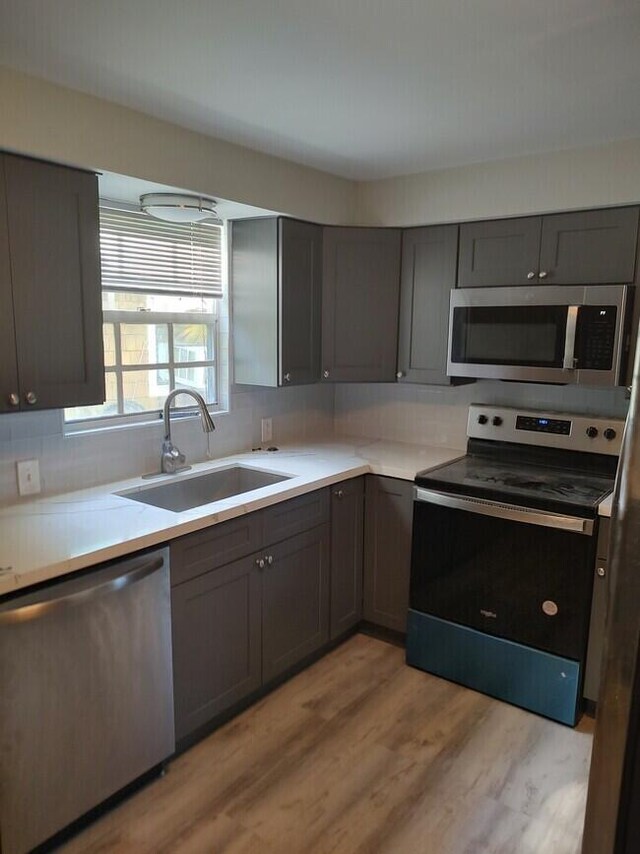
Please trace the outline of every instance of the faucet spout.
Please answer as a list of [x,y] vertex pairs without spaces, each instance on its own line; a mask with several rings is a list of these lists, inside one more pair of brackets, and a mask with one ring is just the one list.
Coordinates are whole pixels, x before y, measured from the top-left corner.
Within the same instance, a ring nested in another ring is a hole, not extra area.
[[172,442],[171,435],[171,405],[176,397],[181,394],[192,396],[198,405],[203,431],[209,433],[215,430],[215,426],[204,400],[198,392],[188,389],[175,389],[170,392],[165,400],[163,412],[164,426],[164,439],[161,460],[161,470],[165,473],[175,473],[191,467],[184,465],[186,458]]

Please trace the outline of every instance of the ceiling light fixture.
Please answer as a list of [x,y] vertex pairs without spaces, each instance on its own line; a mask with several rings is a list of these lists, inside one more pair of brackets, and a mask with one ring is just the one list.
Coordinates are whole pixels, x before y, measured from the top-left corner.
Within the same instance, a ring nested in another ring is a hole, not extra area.
[[207,220],[216,224],[223,224],[216,212],[216,201],[210,198],[194,195],[167,193],[149,193],[140,196],[140,206],[142,211],[158,219],[175,223],[192,223]]

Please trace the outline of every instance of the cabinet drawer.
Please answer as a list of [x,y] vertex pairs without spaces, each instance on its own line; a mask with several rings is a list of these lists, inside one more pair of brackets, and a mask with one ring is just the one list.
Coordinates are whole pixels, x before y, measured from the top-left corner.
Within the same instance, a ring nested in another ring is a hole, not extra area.
[[171,584],[174,586],[259,550],[262,544],[262,513],[252,513],[180,538],[171,543]]
[[264,523],[264,544],[274,543],[312,528],[329,520],[329,490],[325,488],[275,505],[263,511]]

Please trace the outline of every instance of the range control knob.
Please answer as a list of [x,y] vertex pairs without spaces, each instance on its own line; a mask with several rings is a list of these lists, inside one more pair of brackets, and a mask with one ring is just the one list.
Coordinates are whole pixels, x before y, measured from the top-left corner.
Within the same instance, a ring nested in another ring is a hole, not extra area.
[[487,423],[488,419],[488,418],[485,414],[480,414],[477,420],[479,424],[483,425]]
[[611,428],[607,428],[604,432],[604,438],[609,441],[610,441],[616,438],[617,434],[615,430]]
[[598,429],[594,426],[589,426],[586,430],[586,435],[590,438],[594,438],[598,436]]
[[503,421],[502,417],[498,416],[494,416],[492,420],[493,427],[494,426],[501,426],[503,422]]

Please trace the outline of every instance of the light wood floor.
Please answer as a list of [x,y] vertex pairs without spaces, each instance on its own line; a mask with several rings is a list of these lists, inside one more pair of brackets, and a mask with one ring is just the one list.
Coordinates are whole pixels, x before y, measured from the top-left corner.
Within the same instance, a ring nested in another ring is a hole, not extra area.
[[401,649],[359,634],[174,761],[166,774],[63,846],[64,854],[116,852],[202,854],[344,854],[348,852],[397,854],[575,854],[579,853],[592,737],[592,722],[586,718],[575,731],[405,666]]

